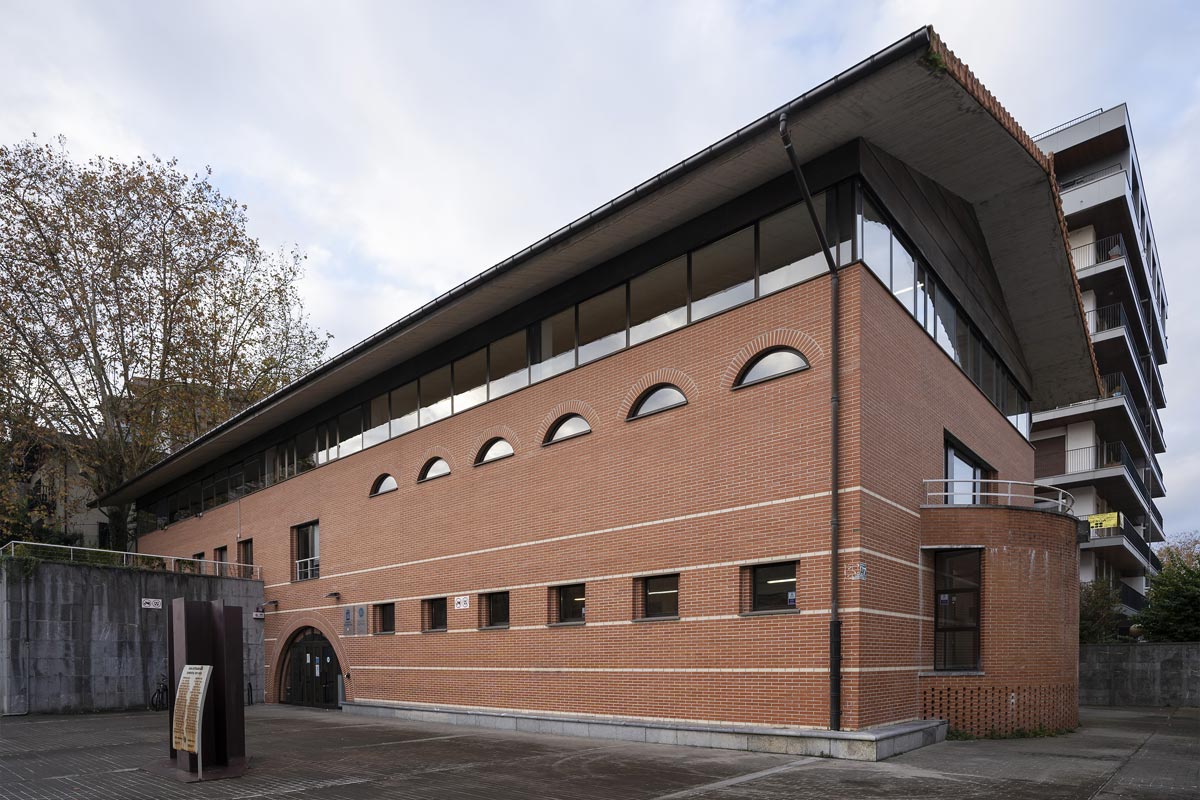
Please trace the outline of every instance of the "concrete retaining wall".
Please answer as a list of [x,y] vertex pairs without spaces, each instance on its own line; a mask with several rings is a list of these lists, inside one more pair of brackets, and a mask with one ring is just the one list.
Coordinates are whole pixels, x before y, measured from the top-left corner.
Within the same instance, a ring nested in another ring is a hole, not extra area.
[[[8,567],[0,566],[0,713],[67,713],[145,707],[168,663],[167,618],[171,599],[217,600],[243,608],[243,655],[245,680],[253,684],[255,703],[263,700],[263,622],[250,616],[264,598],[261,581],[47,562],[9,562]],[[142,598],[162,599],[163,609],[141,609]]]
[[1099,645],[1080,645],[1079,702],[1083,705],[1104,705],[1162,707],[1200,707],[1200,642],[1190,643],[1130,643]]

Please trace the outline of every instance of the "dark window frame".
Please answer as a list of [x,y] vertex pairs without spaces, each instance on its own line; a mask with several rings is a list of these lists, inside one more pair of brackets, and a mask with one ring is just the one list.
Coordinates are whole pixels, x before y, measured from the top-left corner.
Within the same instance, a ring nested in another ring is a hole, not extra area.
[[[422,632],[443,632],[448,630],[448,597],[422,599]],[[436,625],[440,618],[441,626]]]
[[[948,673],[977,672],[981,670],[982,660],[981,638],[982,618],[983,548],[954,548],[934,551],[933,609],[934,623],[934,671]],[[948,556],[960,556],[966,553],[974,553],[976,560],[976,573],[978,577],[975,588],[939,588],[939,560]],[[944,625],[939,621],[940,595],[954,596],[971,594],[975,595],[976,622],[972,625]],[[944,666],[945,658],[944,647],[940,633],[973,632],[973,665],[949,667]]]
[[[783,377],[803,372],[812,368],[808,358],[799,349],[786,345],[779,345],[762,350],[746,362],[739,372],[731,389],[736,390],[758,385]],[[784,352],[793,353],[801,359],[803,365],[749,381],[745,377],[764,359],[777,352]]]
[[[482,616],[480,629],[506,629],[510,627],[511,613],[511,594],[507,591],[483,593],[479,597],[481,616]],[[502,622],[497,622],[494,616],[493,600],[500,598],[504,597],[504,618]]]
[[[685,393],[677,385],[667,382],[662,382],[649,387],[639,395],[632,405],[626,419],[629,422],[654,416],[668,411],[687,406],[689,401]],[[645,412],[641,410],[650,397],[662,389],[672,389],[676,391],[682,396],[683,400],[651,411]]]
[[[292,526],[291,531],[292,555],[292,563],[290,569],[293,582],[301,582],[318,579],[320,575],[320,525],[319,520],[311,520],[307,522]],[[301,552],[300,539],[302,533],[315,528],[315,534],[311,548],[317,553],[304,559],[298,558]],[[299,564],[300,560],[312,560],[315,559],[315,563],[309,566],[306,577],[301,578]]]
[[[374,497],[390,493],[398,490],[398,483],[393,475],[385,472],[380,474],[373,483],[368,497]],[[390,479],[392,483],[389,488],[381,488]]]
[[[554,587],[554,625],[568,626],[573,625],[582,625],[586,623],[586,582],[567,584]],[[563,612],[567,610],[566,604],[578,602],[572,596],[570,600],[564,599],[568,596],[575,594],[582,591],[583,603],[578,608],[579,612],[578,617],[572,613],[568,616]]]
[[[393,634],[396,632],[395,619],[395,609],[396,603],[378,603],[374,605],[375,613],[375,629],[372,633],[376,635]],[[390,626],[387,622],[390,615]]]
[[[452,472],[448,460],[440,456],[433,456],[426,461],[419,472],[417,482],[421,483],[430,481],[449,476]],[[444,462],[447,466],[447,471],[430,477],[429,473],[437,462]]]
[[[479,450],[474,461],[474,466],[480,466],[509,458],[515,456],[515,449],[505,437],[501,436],[491,437]],[[510,452],[489,457],[490,450],[501,443],[508,446]]]
[[[752,565],[748,568],[749,594],[749,606],[748,613],[753,614],[782,613],[795,613],[799,607],[799,561],[782,561],[757,564]],[[758,592],[758,575],[761,570],[790,566],[792,567],[792,583],[793,601],[791,605],[786,605],[786,593],[784,605],[766,605],[760,600]]]
[[[652,620],[657,619],[663,620],[678,619],[679,613],[680,573],[667,573],[663,574],[647,575],[640,579],[641,598],[640,619]],[[674,578],[674,587],[672,591],[675,597],[675,607],[673,613],[651,613],[651,594],[667,590],[656,589],[652,591],[652,582]]]
[[[569,412],[562,415],[549,427],[541,445],[545,446],[587,435],[594,431],[589,421],[581,414],[573,412]],[[582,419],[587,426],[586,430],[581,431],[559,437],[558,432],[565,424],[575,418]]]

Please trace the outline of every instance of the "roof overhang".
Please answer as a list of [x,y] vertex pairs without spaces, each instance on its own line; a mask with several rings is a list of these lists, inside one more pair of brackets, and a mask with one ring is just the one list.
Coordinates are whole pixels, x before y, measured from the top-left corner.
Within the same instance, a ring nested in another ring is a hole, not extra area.
[[435,299],[207,433],[99,500],[102,505],[120,505],[153,491],[337,397],[348,390],[569,279],[790,171],[778,134],[778,117],[785,111],[798,156],[804,163],[860,136],[872,142],[974,205],[1031,374],[1034,410],[1045,409],[1096,396],[1099,378],[1087,333],[1051,162],[942,43],[930,27],[925,27]]

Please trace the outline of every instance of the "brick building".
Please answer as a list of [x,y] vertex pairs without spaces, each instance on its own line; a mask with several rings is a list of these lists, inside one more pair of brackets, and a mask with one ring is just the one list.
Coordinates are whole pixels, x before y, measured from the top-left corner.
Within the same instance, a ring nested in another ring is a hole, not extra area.
[[[938,718],[975,732],[1075,725],[1078,557],[1069,496],[1035,486],[1029,415],[1097,395],[1098,381],[1051,162],[930,29],[922,29],[437,299],[227,422],[105,498],[138,504],[142,551],[261,564],[265,582],[267,699],[513,727],[854,755],[865,741],[880,758],[945,732],[913,721]],[[830,249],[827,260],[779,136],[782,113]]]

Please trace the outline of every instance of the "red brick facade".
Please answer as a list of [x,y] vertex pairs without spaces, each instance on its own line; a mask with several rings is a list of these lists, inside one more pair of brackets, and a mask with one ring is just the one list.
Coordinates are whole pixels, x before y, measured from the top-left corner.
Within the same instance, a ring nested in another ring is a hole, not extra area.
[[[363,451],[142,538],[142,551],[187,556],[251,537],[273,606],[266,617],[268,699],[277,700],[285,645],[301,628],[316,627],[335,645],[349,699],[660,718],[824,727],[828,723],[829,509],[829,279],[823,277],[742,306]],[[924,479],[941,477],[947,431],[984,457],[1005,479],[1033,480],[1033,449],[869,272],[857,265],[843,272],[841,575],[866,565],[865,580],[841,580],[844,651],[843,725],[850,729],[947,713],[954,728],[1063,727],[1071,721],[1062,698],[1074,698],[1074,613],[1075,549],[1059,517],[1038,512],[960,509],[922,511]],[[958,532],[990,550],[985,566],[984,677],[919,678],[932,667],[931,587],[924,546],[954,543]],[[797,610],[748,617],[745,571],[750,564],[797,561]],[[733,378],[754,353],[776,342],[800,348],[812,368],[734,392]],[[634,586],[639,576],[679,572],[679,619],[636,621]],[[292,527],[320,520],[321,579],[292,583]],[[396,602],[395,634],[341,636],[344,606]],[[687,394],[688,405],[631,422],[625,416],[642,388],[670,380]],[[551,626],[553,586],[586,582],[586,625]],[[470,609],[449,608],[447,631],[422,632],[422,598],[469,595]],[[480,595],[497,589],[511,592],[510,628],[480,631]],[[567,411],[584,415],[593,433],[544,447],[548,426]],[[478,449],[493,436],[505,436],[516,451],[510,458],[473,467]],[[451,475],[417,484],[420,467],[434,454],[450,462]],[[397,477],[399,490],[368,498],[371,484],[384,471]],[[1040,638],[1039,647],[1059,656],[1027,663],[1028,640]]]

